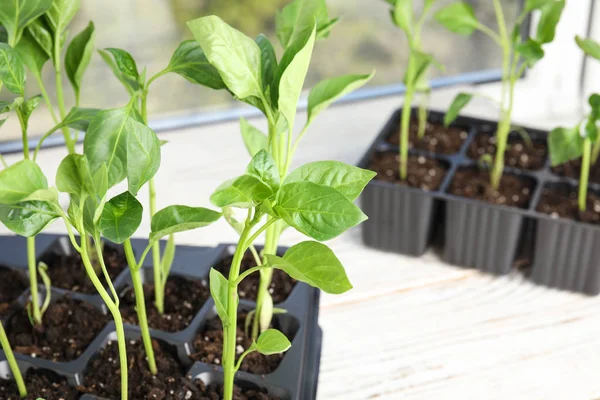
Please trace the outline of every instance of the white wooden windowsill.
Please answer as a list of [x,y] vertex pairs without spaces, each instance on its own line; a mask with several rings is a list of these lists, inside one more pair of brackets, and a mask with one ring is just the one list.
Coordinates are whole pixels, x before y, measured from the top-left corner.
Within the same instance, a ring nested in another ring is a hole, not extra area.
[[[600,397],[600,382],[597,375],[600,368],[600,299],[551,290],[528,283],[516,275],[498,278],[446,265],[432,251],[419,259],[372,250],[362,245],[358,228],[328,243],[347,267],[354,289],[343,296],[322,296],[320,323],[324,331],[324,340],[318,400],[406,399],[524,399],[591,399]],[[170,142],[162,150],[162,167],[157,176],[158,202],[160,208],[173,203],[209,206],[209,195],[222,181],[242,173],[249,158],[239,137],[238,122],[172,132],[160,136]],[[396,97],[336,106],[320,116],[300,147],[294,165],[316,160],[333,159],[355,164],[400,102]],[[178,243],[205,245],[236,241],[236,235],[223,221],[207,228],[179,235]],[[515,114],[518,123],[549,127],[574,118],[574,114],[549,119],[523,109]],[[54,171],[65,154],[64,148],[43,150],[38,161],[45,171]],[[456,90],[435,92],[432,104],[434,108],[446,107]],[[490,118],[496,115],[494,108],[484,103],[477,103],[468,110]],[[282,242],[289,245],[304,238],[288,229]],[[62,222],[49,227],[50,232],[65,232]],[[142,236],[150,230],[147,218],[137,236]],[[7,156],[8,163],[17,162],[18,156]],[[146,193],[143,189],[140,199],[147,205]],[[263,127],[265,121],[255,120],[256,124]],[[54,172],[46,172],[52,182]]]

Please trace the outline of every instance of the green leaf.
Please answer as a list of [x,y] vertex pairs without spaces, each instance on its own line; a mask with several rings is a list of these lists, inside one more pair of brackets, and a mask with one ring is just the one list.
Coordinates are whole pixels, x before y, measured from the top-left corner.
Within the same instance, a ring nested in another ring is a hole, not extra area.
[[298,102],[300,97],[310,62],[315,39],[315,30],[313,29],[308,37],[305,35],[298,37],[286,51],[283,56],[278,68],[275,82],[278,89],[276,93],[278,108],[281,113],[286,119],[289,129],[293,130]]
[[283,333],[275,329],[268,329],[261,333],[256,342],[252,346],[255,350],[264,355],[270,355],[282,353],[286,351],[291,347],[291,343]]
[[127,191],[108,201],[105,205],[99,221],[99,227],[104,237],[115,243],[122,243],[133,235],[138,228],[142,220],[143,208],[137,199]]
[[405,31],[408,36],[411,36],[412,32],[413,8],[413,0],[396,0],[392,14],[393,20],[396,26]]
[[54,59],[54,45],[53,36],[51,32],[51,28],[46,24],[46,19],[42,18],[38,18],[29,24],[26,30],[26,35],[31,37],[39,46],[48,57],[48,58]]
[[258,152],[252,159],[247,168],[246,173],[258,178],[275,192],[278,190],[280,182],[279,172],[274,160],[270,153],[263,149]]
[[127,133],[126,137],[127,149],[127,170],[128,190],[135,196],[144,184],[154,177],[159,168],[161,161],[161,147],[160,142],[155,132],[146,125],[139,122],[131,118],[127,118],[125,128]]
[[331,105],[334,101],[359,88],[366,84],[375,74],[374,70],[370,75],[348,75],[324,80],[320,82],[311,89],[308,98],[308,110],[307,125],[309,125],[319,113]]
[[266,93],[267,88],[273,81],[277,67],[277,60],[275,52],[272,44],[266,36],[260,33],[255,40],[260,49],[261,55],[261,76],[263,85],[263,89]]
[[167,277],[171,269],[174,259],[176,250],[175,239],[174,235],[170,235],[167,241],[161,260],[161,269],[163,273],[163,276]]
[[24,96],[25,76],[25,72],[23,62],[16,51],[7,44],[3,43],[0,43],[0,81],[2,81],[8,90],[19,95]]
[[244,143],[249,153],[252,157],[261,150],[266,150],[268,145],[268,137],[261,131],[249,123],[245,118],[241,117],[240,120],[240,125],[242,137]]
[[89,164],[86,156],[78,154],[70,154],[64,158],[57,169],[56,180],[57,189],[62,192],[80,195],[86,193],[90,195],[95,195],[96,192],[92,175],[90,171]]
[[21,59],[30,71],[37,77],[41,77],[41,72],[45,63],[49,60],[49,56],[46,53],[31,35],[27,33],[25,33],[15,49],[18,52]]
[[80,7],[80,0],[53,0],[52,6],[45,15],[51,28],[53,29],[55,36],[61,36],[65,32],[67,27],[76,14]]
[[524,12],[526,13],[530,12],[534,10],[539,9],[548,4],[557,1],[555,0],[527,0],[525,1]]
[[274,312],[273,301],[272,297],[267,290],[264,294],[263,302],[260,309],[259,322],[259,327],[261,332],[266,331],[270,327],[272,320]]
[[536,41],[542,44],[553,42],[555,36],[556,28],[561,16],[563,10],[565,6],[565,0],[555,0],[540,8],[541,12],[537,27]]
[[285,221],[289,225],[308,236],[321,241],[332,239],[352,227],[368,219],[355,204],[340,192],[334,188],[305,181],[286,184],[282,186],[278,195],[278,204],[273,208]]
[[214,268],[211,268],[209,276],[210,292],[215,304],[216,311],[222,322],[224,328],[230,327],[230,323],[227,311],[228,305],[228,280],[218,271]]
[[273,192],[271,188],[264,183],[257,177],[249,175],[243,175],[239,177],[225,182],[219,186],[211,196],[210,200],[215,206],[220,207],[230,206],[242,208],[248,208],[259,204],[265,200],[273,196]]
[[316,40],[321,40],[329,37],[330,34],[332,29],[337,23],[341,21],[341,18],[337,17],[330,20],[328,22],[322,23],[316,22],[318,23],[317,27]]
[[460,112],[471,100],[473,96],[472,94],[464,93],[459,93],[455,98],[449,108],[444,117],[444,126],[448,127],[452,123],[456,120]]
[[541,44],[534,40],[530,38],[525,42],[519,43],[515,45],[515,51],[519,53],[524,59],[528,66],[532,66],[538,61],[543,58],[544,54]]
[[295,245],[287,250],[283,258],[273,255],[266,255],[267,263],[274,268],[281,269],[293,278],[332,294],[341,294],[353,288],[349,280],[342,264],[330,248],[323,244],[312,241],[306,241]]
[[65,126],[85,132],[88,128],[91,122],[102,110],[98,109],[84,108],[77,107],[73,107],[65,117],[65,119],[55,128],[58,130]]
[[479,24],[472,6],[465,2],[456,2],[441,9],[435,14],[435,18],[438,22],[449,30],[464,36],[469,36],[476,30]]
[[22,201],[41,201],[48,202],[52,204],[57,204],[58,200],[58,192],[55,188],[51,187],[46,189],[39,189],[28,196]]
[[578,36],[577,35],[575,39],[578,46],[588,55],[600,61],[600,45],[599,43],[589,39],[585,39]]
[[176,73],[192,83],[209,87],[213,89],[222,89],[226,88],[225,84],[221,78],[217,69],[210,64],[206,56],[197,41],[193,40],[188,40],[181,43],[172,56],[166,71]]
[[566,128],[560,127],[551,131],[548,137],[548,142],[551,164],[554,166],[564,163],[570,160],[576,159],[581,157],[583,153],[583,139],[579,132],[579,126],[572,128]]
[[27,25],[47,11],[51,7],[53,0],[3,0],[0,9],[0,23],[6,30],[8,32],[9,42],[17,43],[23,30]]
[[65,57],[65,70],[68,78],[74,90],[77,99],[79,98],[80,91],[84,73],[90,63],[95,44],[95,30],[93,22],[91,20],[88,25],[84,30],[74,37],[67,49]]
[[130,94],[139,90],[140,90],[141,86],[138,80],[139,75],[135,61],[131,55],[124,50],[116,49],[106,49],[104,50],[98,50],[98,52],[107,65],[110,67],[113,73],[120,81]]
[[34,162],[30,160],[22,160],[1,171],[0,172],[0,204],[12,204],[17,203],[25,199],[30,195],[38,190],[48,188],[48,183],[40,167]]
[[280,11],[276,15],[276,34],[279,41],[284,49],[300,37],[309,34],[316,24],[318,30],[322,27],[324,37],[333,24],[329,19],[327,7],[324,0],[294,0]]
[[24,97],[17,97],[19,98],[15,98],[12,102],[0,101],[0,114],[9,112],[13,110],[22,105],[24,101]]
[[8,229],[17,234],[26,237],[32,237],[38,234],[52,221],[59,217],[59,215],[50,203],[43,201],[25,201],[10,205],[0,205],[0,220]]
[[162,237],[176,233],[195,229],[207,226],[218,220],[222,214],[212,210],[201,207],[192,207],[181,205],[172,205],[157,212],[152,218],[150,240],[153,241],[158,240]]
[[375,172],[360,168],[336,161],[320,161],[306,164],[292,171],[285,180],[284,184],[307,181],[315,183],[320,185],[329,186],[335,189],[352,201],[356,199],[370,180],[376,176]]
[[40,95],[36,95],[27,100],[23,105],[22,109],[23,111],[23,117],[25,121],[28,121],[30,117],[34,110],[38,107],[42,100],[42,96]]
[[223,81],[234,95],[241,99],[252,96],[262,98],[262,84],[261,51],[258,45],[250,38],[228,25],[216,16],[208,16],[189,21],[187,24],[210,62],[219,72]]

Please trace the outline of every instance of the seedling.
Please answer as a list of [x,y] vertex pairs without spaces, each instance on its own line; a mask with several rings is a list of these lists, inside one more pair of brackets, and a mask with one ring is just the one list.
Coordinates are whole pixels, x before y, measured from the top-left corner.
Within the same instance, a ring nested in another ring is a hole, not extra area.
[[[266,116],[269,134],[265,134],[242,118],[240,122],[243,140],[251,156],[255,156],[262,150],[266,150],[274,162],[273,179],[283,182],[287,177],[292,160],[300,142],[317,116],[337,99],[367,83],[374,75],[348,75],[322,81],[312,88],[308,97],[308,117],[299,134],[294,139],[294,131],[297,104],[303,87],[315,40],[327,37],[332,27],[339,20],[329,18],[324,0],[296,0],[284,8],[276,16],[276,34],[283,50],[283,56],[278,60],[273,45],[265,35],[258,35],[255,41],[227,25],[216,16],[190,21],[188,24],[211,66],[217,70],[224,85],[234,97],[259,109]],[[259,331],[267,328],[271,322],[273,310],[271,297],[268,290],[272,280],[272,268],[260,269],[260,284],[258,290],[256,311],[253,319],[252,338],[257,339]],[[288,226],[287,221],[279,219],[267,226],[263,253],[276,254],[281,233]],[[309,165],[302,173],[317,177],[338,165],[333,163],[328,166],[324,164]],[[230,217],[226,209],[225,215],[238,232],[242,232],[244,224],[236,224]],[[365,183],[373,177],[369,172],[354,173],[362,176],[361,182]],[[362,188],[346,193],[349,200],[355,200]],[[257,252],[250,246],[258,265],[266,263],[266,259],[261,259]],[[329,175],[332,180],[343,181],[345,177]],[[307,177],[292,175],[288,178],[300,180]],[[269,220],[275,220],[275,216],[268,216]]]
[[[176,73],[192,83],[217,89],[221,89],[225,87],[216,69],[209,65],[201,48],[193,39],[181,43],[173,54],[167,67],[155,74],[150,79],[146,79],[146,69],[141,74],[133,57],[125,50],[114,48],[109,48],[98,51],[130,95],[133,106],[143,124],[148,125],[147,100],[151,84],[164,75],[171,73]],[[175,251],[175,241],[173,235],[169,235],[164,254],[161,255],[160,246],[158,242],[152,248],[155,296],[155,305],[160,314],[164,314],[164,292]],[[148,181],[149,197],[149,213],[152,218],[157,212],[156,200],[156,190],[153,178]]]
[[443,71],[444,66],[435,60],[432,55],[424,51],[421,39],[422,28],[429,16],[433,6],[436,0],[424,1],[421,13],[417,18],[414,8],[414,0],[386,0],[392,7],[391,14],[392,20],[397,27],[404,31],[407,38],[409,49],[408,63],[404,78],[404,82],[406,89],[400,124],[400,144],[399,148],[400,154],[400,178],[404,181],[407,177],[408,149],[409,145],[409,131],[411,120],[411,106],[416,93],[421,97],[418,113],[418,139],[423,138],[428,118],[427,105],[431,89],[428,82],[429,71],[432,65]]
[[[572,128],[559,127],[550,132],[548,142],[551,162],[553,166],[561,164],[574,159],[581,158],[581,167],[578,198],[579,211],[585,211],[590,168],[591,164],[595,164],[600,150],[600,140],[598,140],[600,133],[600,94],[592,94],[588,100],[591,111],[582,121]],[[578,45],[587,55],[600,60],[600,44],[590,40],[576,37],[576,41]]]
[[[525,69],[534,65],[544,56],[543,46],[554,39],[556,27],[565,5],[565,0],[527,0],[521,13],[510,31],[507,25],[503,8],[500,0],[493,0],[494,7],[498,28],[497,32],[477,20],[472,6],[464,2],[456,2],[441,9],[435,15],[436,20],[451,31],[467,37],[477,30],[490,37],[502,50],[502,87],[501,98],[499,103],[500,111],[499,121],[496,134],[496,152],[491,173],[491,184],[494,189],[498,189],[504,168],[504,155],[508,139],[510,133],[516,81],[524,74]],[[455,120],[461,109],[467,105],[474,95],[460,92],[454,100],[446,114],[444,122],[447,127]],[[521,34],[522,26],[527,17],[537,11],[540,15],[535,37],[530,37],[524,40]]]
[[17,385],[18,390],[21,398],[25,398],[27,395],[27,390],[23,378],[11,347],[3,325],[0,320],[0,341],[2,348],[4,352],[13,376]]

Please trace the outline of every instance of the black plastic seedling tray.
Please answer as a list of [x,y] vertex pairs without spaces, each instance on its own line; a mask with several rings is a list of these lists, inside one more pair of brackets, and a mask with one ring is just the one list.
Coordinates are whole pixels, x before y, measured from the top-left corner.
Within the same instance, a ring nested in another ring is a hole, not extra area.
[[[283,400],[310,400],[316,398],[322,339],[322,332],[318,325],[320,291],[303,283],[298,282],[286,300],[276,306],[288,312],[276,316],[280,328],[291,338],[292,346],[274,372],[266,375],[255,375],[239,371],[236,383],[243,386],[266,388],[270,394],[278,396]],[[222,380],[223,372],[222,367],[193,361],[189,356],[193,350],[192,342],[196,334],[208,320],[216,315],[213,299],[209,298],[195,316],[187,328],[176,333],[172,333],[151,329],[151,336],[173,347],[182,365],[188,369],[188,374],[192,379],[201,378],[207,383]],[[115,339],[114,322],[110,321],[78,359],[69,362],[59,363],[19,353],[14,353],[24,373],[29,368],[51,370],[66,378],[71,385],[75,386],[85,383],[86,369],[89,363],[109,341]],[[201,281],[206,285],[210,268],[224,258],[233,254],[234,245],[221,244],[215,247],[178,246],[171,274]],[[0,236],[0,266],[26,271],[26,242],[23,238],[12,236]],[[37,240],[37,257],[42,260],[53,253],[68,253],[73,251],[66,236],[41,234]],[[107,312],[99,295],[81,294],[62,289],[52,289],[54,301],[63,294],[87,302]],[[113,281],[118,293],[130,283],[130,270],[126,269]],[[140,327],[125,323],[127,339],[139,339]],[[2,351],[0,355],[0,378],[10,378],[10,371]],[[151,261],[147,260],[141,272],[143,281],[152,280]],[[132,241],[135,254],[139,255],[146,246],[147,241],[136,239]],[[254,302],[240,299],[240,310],[250,310],[254,308]],[[23,307],[30,295],[27,289],[18,299],[18,306]],[[81,400],[104,399],[87,394],[82,396]],[[3,318],[10,319],[10,314]],[[40,287],[42,297],[44,292]]]
[[[441,243],[443,259],[449,263],[463,267],[474,268],[494,274],[506,274],[515,268],[515,258],[530,260],[531,264],[525,273],[534,283],[591,294],[600,294],[600,270],[597,262],[600,258],[600,226],[555,217],[536,211],[543,189],[555,185],[567,185],[575,189],[578,181],[553,174],[548,158],[542,168],[532,171],[506,166],[505,174],[517,175],[533,182],[533,193],[527,208],[507,207],[449,194],[448,189],[456,171],[462,168],[481,168],[477,160],[470,159],[466,154],[470,144],[479,133],[495,133],[497,122],[467,117],[459,117],[453,125],[463,129],[469,134],[456,154],[443,155],[411,148],[409,154],[438,160],[449,168],[438,190],[428,191],[374,179],[368,184],[361,197],[362,210],[370,217],[362,226],[363,242],[369,246],[388,251],[417,256],[422,255],[436,238],[436,243]],[[398,147],[386,141],[392,135],[397,134],[402,109],[397,109],[358,164],[361,168],[368,168],[371,159],[376,152],[398,152]],[[532,141],[546,141],[548,132],[525,127]],[[444,113],[432,111],[429,115],[430,122],[442,124]],[[600,191],[600,185],[590,182],[590,191]]]

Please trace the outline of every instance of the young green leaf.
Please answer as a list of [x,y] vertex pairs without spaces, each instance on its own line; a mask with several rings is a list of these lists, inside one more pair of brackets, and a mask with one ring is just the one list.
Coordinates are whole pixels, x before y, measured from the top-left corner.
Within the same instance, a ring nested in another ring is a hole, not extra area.
[[141,87],[139,80],[139,75],[135,61],[130,54],[123,50],[111,48],[113,49],[98,50],[98,52],[104,61],[111,69],[113,73],[119,80],[130,94],[131,93],[138,91]]
[[0,114],[9,112],[13,110],[22,105],[24,101],[24,97],[17,97],[19,98],[15,98],[12,102],[0,101]]
[[131,118],[127,118],[125,126],[126,131],[127,153],[127,170],[128,190],[135,196],[144,184],[154,177],[159,168],[161,160],[161,147],[160,142],[155,132],[146,125],[139,122]]
[[331,187],[305,181],[286,184],[282,186],[278,195],[278,204],[273,208],[289,225],[308,236],[321,241],[332,239],[352,227],[368,219],[356,205],[339,191]]
[[264,300],[261,309],[260,308],[259,323],[260,331],[263,332],[270,328],[274,312],[273,298],[267,290],[264,294]]
[[17,203],[25,199],[30,195],[38,190],[48,188],[48,183],[40,167],[34,162],[30,160],[22,160],[1,171],[0,172],[0,204],[12,204]]
[[408,36],[412,35],[413,6],[413,0],[396,0],[392,14],[393,20],[396,26],[405,31]]
[[267,88],[273,81],[277,67],[277,60],[275,52],[272,44],[266,36],[260,33],[255,39],[255,41],[259,47],[261,52],[261,71],[263,86],[263,90],[267,91]]
[[51,28],[53,29],[55,36],[61,36],[65,32],[67,27],[76,14],[80,7],[80,0],[53,0],[52,6],[45,15]]
[[105,205],[99,221],[99,227],[104,237],[115,243],[122,243],[133,235],[138,228],[142,220],[143,208],[137,199],[127,191],[108,201]]
[[242,137],[245,146],[252,157],[261,150],[265,149],[266,151],[268,144],[268,137],[262,132],[257,128],[250,124],[245,118],[241,117],[240,120],[240,125]]
[[267,255],[265,256],[269,265],[273,267],[284,271],[293,278],[318,288],[328,293],[337,294],[341,294],[353,288],[342,265],[331,249],[324,244],[312,241],[306,241],[295,245],[287,250],[283,258],[273,255]]
[[273,192],[271,188],[264,183],[257,177],[250,175],[244,175],[227,181],[220,185],[211,196],[210,200],[215,206],[220,207],[230,206],[242,208],[247,208],[252,207],[260,203],[273,196]]
[[252,159],[247,168],[246,173],[258,178],[275,192],[278,190],[280,182],[279,172],[274,160],[270,153],[263,149],[258,152]]
[[455,98],[449,108],[444,117],[444,126],[448,127],[452,123],[456,120],[460,112],[471,100],[473,96],[472,94],[464,93],[459,93]]
[[435,15],[436,20],[450,31],[466,36],[470,35],[478,28],[479,24],[473,8],[470,4],[461,1],[449,5],[439,10]]
[[74,37],[67,49],[65,57],[65,70],[68,78],[75,92],[76,98],[79,98],[83,75],[90,63],[94,48],[95,42],[95,30],[93,22],[91,20],[88,25],[84,30]]
[[548,4],[555,1],[556,0],[525,0],[524,11],[524,13],[528,13],[534,10],[539,9]]
[[59,191],[72,194],[81,195],[85,193],[92,195],[96,194],[92,175],[90,171],[89,164],[86,156],[78,154],[70,154],[64,158],[57,169],[56,180],[56,186]]
[[374,70],[370,75],[348,75],[324,80],[315,85],[310,91],[308,99],[308,110],[307,125],[309,125],[319,113],[325,109],[336,100],[366,84],[375,74]]
[[571,160],[576,159],[581,157],[583,153],[583,139],[579,132],[579,126],[572,128],[566,128],[560,127],[551,131],[548,137],[548,143],[551,163],[553,167]]
[[212,210],[201,207],[192,207],[180,205],[171,205],[157,212],[152,218],[150,240],[155,241],[160,239],[165,236],[180,232],[196,229],[209,225],[218,220],[222,214]]
[[224,328],[227,328],[230,324],[227,311],[228,299],[227,295],[228,289],[228,280],[218,271],[214,268],[211,268],[209,276],[210,292],[215,304],[216,311],[222,322]]
[[3,43],[0,43],[0,79],[9,91],[19,95],[24,96],[25,82],[25,72],[23,62],[16,51],[7,44]]
[[286,48],[298,38],[310,32],[316,24],[318,30],[323,29],[323,37],[326,37],[328,32],[333,24],[329,19],[327,7],[324,0],[294,0],[280,11],[277,12],[275,21],[276,23],[276,35],[283,48]]
[[536,62],[543,58],[544,54],[541,44],[534,40],[530,38],[525,42],[519,43],[515,45],[515,51],[521,55],[529,67],[533,66]]
[[547,2],[547,4],[540,8],[541,12],[537,27],[536,40],[541,44],[551,43],[554,39],[556,28],[565,5],[565,0],[555,0]]
[[3,0],[2,5],[0,8],[0,25],[4,26],[8,34],[9,42],[17,42],[23,30],[27,25],[47,11],[52,6],[53,0]]
[[55,129],[60,129],[65,126],[85,132],[88,128],[91,122],[102,110],[98,109],[84,108],[77,107],[73,107],[65,117],[63,121]]
[[22,109],[23,113],[23,117],[25,121],[28,121],[30,117],[34,110],[38,107],[42,100],[42,96],[41,95],[37,95],[28,99],[23,105]]
[[595,58],[595,59],[600,60],[600,44],[590,39],[584,39],[577,35],[575,39],[578,46],[588,55]]
[[49,59],[49,57],[36,41],[36,40],[32,38],[30,34],[25,33],[15,48],[24,63],[27,67],[36,77],[41,78],[41,72],[45,64]]
[[49,223],[59,217],[59,215],[51,204],[45,201],[25,201],[10,205],[0,205],[0,220],[8,229],[17,234],[26,237],[31,237],[36,235],[42,231]]
[[213,89],[223,89],[226,87],[217,69],[210,64],[206,56],[196,40],[187,40],[180,44],[172,56],[166,71],[176,73],[192,83],[209,87]]
[[270,355],[282,353],[288,350],[291,346],[291,344],[287,337],[281,332],[275,329],[268,329],[261,333],[256,342],[252,346],[255,350],[264,355]]
[[187,24],[210,62],[219,72],[222,79],[231,92],[239,98],[244,99],[251,96],[262,98],[262,84],[261,51],[258,45],[251,39],[242,33],[228,25],[217,16],[208,16],[189,21]]
[[45,18],[38,18],[29,24],[26,30],[26,36],[30,36],[40,47],[47,56],[52,59],[54,58],[54,45],[53,36],[51,32],[51,28],[48,26]]
[[360,194],[369,181],[375,177],[376,173],[372,171],[360,168],[336,161],[320,161],[306,164],[292,171],[285,179],[284,184],[289,184],[295,182],[302,182],[306,181],[315,183],[320,185],[329,186],[337,190],[353,202]]

